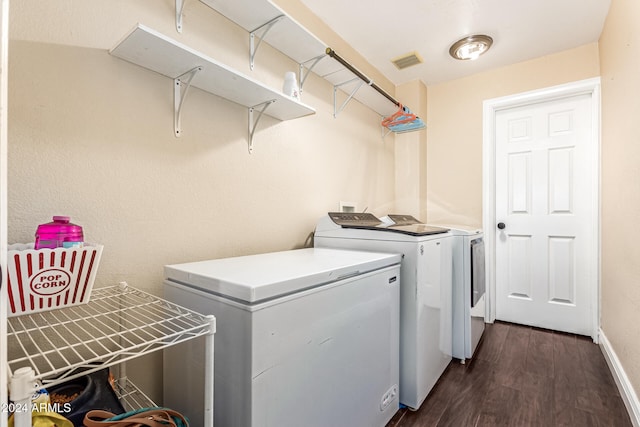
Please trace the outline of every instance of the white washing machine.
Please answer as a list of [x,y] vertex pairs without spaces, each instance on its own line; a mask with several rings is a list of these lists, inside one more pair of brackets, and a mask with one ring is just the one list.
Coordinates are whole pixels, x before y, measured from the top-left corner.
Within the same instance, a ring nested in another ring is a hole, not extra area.
[[[399,283],[400,255],[347,250],[312,248],[165,266],[165,298],[193,310],[216,316],[214,425],[218,427],[305,426],[384,427],[397,411],[399,375]],[[164,405],[180,411],[193,420],[203,420],[203,340],[194,340],[164,350]]]
[[[472,358],[482,337],[485,327],[485,292],[486,288],[485,267],[484,238],[482,230],[475,228],[460,225],[442,224],[427,224],[429,225],[447,228],[453,237],[452,251],[453,305],[453,340],[452,355],[463,363]],[[381,219],[387,224],[398,225],[423,224],[420,221],[409,215],[389,215]]]
[[400,278],[400,402],[412,409],[418,409],[452,359],[452,320],[451,255],[452,235],[444,228],[428,226],[421,224],[387,226],[372,214],[330,213],[318,221],[314,236],[314,246],[319,247],[391,252],[403,255]]

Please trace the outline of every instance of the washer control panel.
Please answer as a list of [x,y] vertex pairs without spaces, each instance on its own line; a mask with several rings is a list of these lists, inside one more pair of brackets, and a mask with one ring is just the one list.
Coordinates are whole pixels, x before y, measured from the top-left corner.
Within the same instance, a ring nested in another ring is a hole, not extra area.
[[356,213],[334,212],[329,212],[328,214],[331,219],[338,225],[346,227],[374,227],[382,224],[382,221],[380,220],[374,215],[370,213]]

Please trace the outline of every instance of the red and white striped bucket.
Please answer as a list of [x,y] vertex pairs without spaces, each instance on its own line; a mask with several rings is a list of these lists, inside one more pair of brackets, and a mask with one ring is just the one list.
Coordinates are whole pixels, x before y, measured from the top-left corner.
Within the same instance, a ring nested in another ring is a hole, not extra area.
[[8,267],[8,284],[7,288],[8,300],[8,317],[44,311],[69,306],[87,303],[89,300],[102,253],[103,246],[87,244],[80,248],[33,249],[33,244],[17,244],[9,246],[7,261]]

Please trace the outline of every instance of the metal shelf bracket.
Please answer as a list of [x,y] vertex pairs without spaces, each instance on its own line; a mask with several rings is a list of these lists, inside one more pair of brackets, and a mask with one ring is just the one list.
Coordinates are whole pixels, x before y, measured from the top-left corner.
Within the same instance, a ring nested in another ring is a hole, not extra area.
[[181,119],[180,121],[182,107],[188,90],[191,84],[192,80],[198,72],[202,70],[202,67],[198,66],[174,79],[174,133],[176,137],[181,137]]
[[[322,59],[327,55],[323,54],[309,60],[305,62],[299,64],[299,92],[301,96],[304,84],[307,78],[313,69]],[[306,67],[305,64],[307,64],[310,63],[310,66]]]
[[[276,17],[252,31],[250,33],[250,69],[253,70],[254,68],[254,64],[255,56],[260,45],[266,35],[273,26],[278,22],[284,18],[284,14]],[[258,36],[258,41],[256,44],[255,39]],[[263,32],[260,34],[256,34],[260,31]]]
[[182,18],[184,6],[186,0],[177,0],[175,1],[176,7],[175,6],[176,12],[176,29],[178,33],[182,33]]
[[[253,147],[253,137],[258,124],[263,114],[268,107],[277,100],[273,99],[249,108],[248,109],[248,149],[249,153],[252,153]],[[257,116],[254,121],[254,110],[259,109]]]
[[[345,108],[348,103],[362,86],[366,82],[357,77],[352,79],[336,85],[334,85],[333,96],[334,94],[334,118],[337,118],[337,115]],[[360,83],[356,85],[339,108],[337,106],[337,92],[340,87],[358,80],[360,80]],[[369,85],[372,83],[371,81]]]

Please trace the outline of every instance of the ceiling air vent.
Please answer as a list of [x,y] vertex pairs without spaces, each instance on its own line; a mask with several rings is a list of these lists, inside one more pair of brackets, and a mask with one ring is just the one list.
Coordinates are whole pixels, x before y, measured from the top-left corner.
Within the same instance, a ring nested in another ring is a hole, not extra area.
[[392,63],[400,70],[416,65],[421,64],[423,61],[422,57],[415,51],[398,57],[391,60]]

